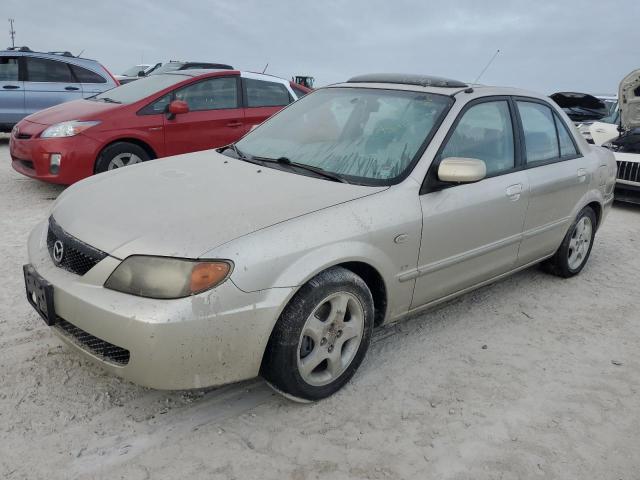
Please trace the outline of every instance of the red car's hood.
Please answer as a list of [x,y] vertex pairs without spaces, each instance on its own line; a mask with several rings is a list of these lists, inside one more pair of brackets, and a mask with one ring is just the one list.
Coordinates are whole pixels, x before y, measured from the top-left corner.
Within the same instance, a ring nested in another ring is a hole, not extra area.
[[57,105],[37,112],[26,117],[27,121],[43,125],[51,125],[66,121],[77,120],[100,120],[105,113],[123,106],[121,104],[107,103],[82,99]]

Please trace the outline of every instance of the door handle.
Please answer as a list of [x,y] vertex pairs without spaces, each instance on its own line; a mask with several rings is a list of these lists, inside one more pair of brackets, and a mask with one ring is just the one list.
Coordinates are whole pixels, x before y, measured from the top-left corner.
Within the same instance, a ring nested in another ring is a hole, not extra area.
[[64,88],[66,89],[64,90],[71,91],[76,91],[80,89],[78,87],[68,86]]
[[239,127],[243,125],[243,123],[239,121],[232,121],[228,123],[227,122],[226,126],[231,127]]
[[520,198],[522,191],[522,184],[515,184],[508,187],[507,186],[506,193],[507,197],[509,197],[511,201],[516,201]]
[[581,183],[585,181],[587,174],[587,170],[583,168],[581,168],[577,170],[577,175],[579,183]]
[[16,85],[5,85],[4,84],[3,89],[19,89],[20,87]]

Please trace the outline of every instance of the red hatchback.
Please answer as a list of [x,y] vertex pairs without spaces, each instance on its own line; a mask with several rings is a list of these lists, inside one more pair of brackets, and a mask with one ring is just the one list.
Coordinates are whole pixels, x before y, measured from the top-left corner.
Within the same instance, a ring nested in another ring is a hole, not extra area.
[[221,71],[187,70],[178,72],[154,75],[123,85],[90,98],[58,105],[28,116],[14,127],[9,141],[13,168],[24,175],[53,183],[70,184],[97,173],[152,159],[219,147],[235,142],[252,128],[310,90],[273,76],[230,70]]

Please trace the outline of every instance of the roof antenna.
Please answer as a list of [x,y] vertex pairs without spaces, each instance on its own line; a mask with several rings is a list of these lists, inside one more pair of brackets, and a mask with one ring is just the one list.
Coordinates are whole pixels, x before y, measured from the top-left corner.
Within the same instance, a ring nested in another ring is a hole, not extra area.
[[16,34],[14,27],[14,20],[13,18],[9,18],[8,20],[10,24],[10,29],[9,31],[11,39],[12,47],[13,48],[15,48],[15,32]]
[[500,49],[497,49],[496,51],[489,61],[474,81],[473,83],[476,84],[478,81],[486,71],[493,62],[500,52]]
[[76,57],[81,57],[81,56],[85,50],[86,49],[82,49],[78,54]]
[[269,65],[269,63],[267,63],[264,68],[262,72],[264,74],[266,71]]

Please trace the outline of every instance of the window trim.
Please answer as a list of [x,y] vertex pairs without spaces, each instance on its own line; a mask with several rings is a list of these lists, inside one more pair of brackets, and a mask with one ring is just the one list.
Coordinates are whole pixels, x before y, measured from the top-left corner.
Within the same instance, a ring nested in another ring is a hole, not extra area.
[[509,111],[512,129],[514,152],[514,167],[510,169],[495,173],[487,176],[481,180],[509,174],[522,170],[524,165],[524,158],[522,154],[522,138],[521,133],[516,122],[515,104],[511,101],[511,97],[506,95],[494,95],[490,96],[481,97],[471,100],[464,105],[456,117],[439,147],[428,169],[421,186],[419,194],[422,195],[461,185],[466,185],[467,183],[459,185],[440,181],[437,176],[437,171],[442,159],[439,158],[445,148],[458,125],[466,112],[475,106],[485,103],[489,103],[502,101],[506,102]]
[[[523,169],[535,168],[561,162],[583,157],[582,153],[571,130],[562,119],[554,107],[549,103],[541,99],[531,97],[519,96],[511,96],[514,105],[519,129],[523,140],[522,147]],[[556,133],[556,138],[558,146],[558,156],[550,159],[528,164],[526,160],[526,146],[524,140],[524,129],[517,105],[518,101],[523,102],[536,103],[545,106],[550,109],[554,120],[554,125]],[[557,121],[561,121],[567,131],[577,153],[573,155],[562,156],[561,152],[559,136],[558,132]]]
[[[279,82],[276,82],[254,78],[242,77],[241,79],[243,95],[243,108],[249,109],[260,108],[283,108],[294,102],[294,100],[288,88],[283,84]],[[283,105],[261,106],[249,106],[248,103],[247,80],[253,80],[266,83],[270,83],[280,85],[283,87],[287,94],[289,99],[288,103]]]

